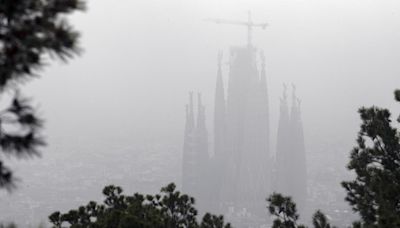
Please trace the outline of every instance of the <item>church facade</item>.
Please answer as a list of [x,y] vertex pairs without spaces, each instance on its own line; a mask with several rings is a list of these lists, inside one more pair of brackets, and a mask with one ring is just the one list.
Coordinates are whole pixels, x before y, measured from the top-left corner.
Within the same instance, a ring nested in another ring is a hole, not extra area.
[[[186,107],[186,120],[184,138],[182,170],[182,190],[196,198],[196,203],[200,209],[224,214],[230,210],[236,211],[245,210],[251,213],[265,215],[266,211],[266,198],[274,191],[290,194],[303,206],[307,193],[305,152],[303,132],[300,109],[300,102],[293,89],[292,104],[290,113],[285,89],[284,95],[281,99],[280,116],[277,138],[276,154],[272,150],[270,142],[270,113],[265,58],[263,52],[251,45],[241,47],[232,47],[229,54],[229,66],[228,81],[224,82],[222,66],[222,54],[219,54],[214,102],[213,135],[209,136],[206,126],[205,108],[199,94],[197,104],[197,116],[194,110],[193,92],[189,97],[189,103]],[[214,139],[209,143],[210,138]]]

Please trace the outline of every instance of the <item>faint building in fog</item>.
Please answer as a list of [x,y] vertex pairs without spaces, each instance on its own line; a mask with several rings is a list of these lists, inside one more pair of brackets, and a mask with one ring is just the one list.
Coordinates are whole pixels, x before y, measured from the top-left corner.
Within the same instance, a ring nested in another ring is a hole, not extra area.
[[290,122],[289,118],[289,114],[287,96],[287,88],[285,84],[284,86],[283,96],[280,99],[280,111],[278,127],[277,138],[277,145],[276,160],[275,167],[276,165],[275,185],[274,187],[277,192],[285,193],[288,188],[289,184],[288,178],[290,175],[288,167],[288,162],[291,158],[290,157],[290,147],[288,142],[290,133],[289,122]]
[[190,95],[190,100],[187,110],[184,145],[182,183],[184,191],[197,197],[199,203],[203,203],[217,210],[231,206],[241,208],[248,208],[260,210],[266,206],[263,200],[270,189],[270,174],[271,166],[269,146],[269,119],[268,94],[266,81],[265,60],[263,53],[251,46],[230,48],[229,75],[227,95],[225,93],[222,72],[222,54],[219,55],[214,110],[214,152],[212,157],[208,157],[207,138],[207,133],[205,125],[205,116],[204,109],[199,98],[197,121],[195,125],[193,94]]
[[190,92],[189,99],[189,104],[186,105],[186,120],[184,134],[183,154],[182,161],[182,187],[184,192],[192,192],[195,188],[196,183],[197,179],[193,171],[194,163],[196,162],[195,159],[194,141],[195,123],[193,98],[193,94],[194,93]]
[[[293,195],[299,205],[304,205],[306,194],[306,174],[304,140],[300,111],[300,100],[296,97],[294,89],[291,109],[289,114],[286,87],[281,101],[276,162],[272,159],[270,151],[270,138],[269,107],[265,57],[263,52],[251,44],[251,29],[261,25],[263,29],[267,24],[253,24],[249,15],[249,21],[238,25],[245,25],[248,29],[248,42],[246,46],[231,47],[228,60],[228,79],[224,85],[221,52],[218,56],[217,75],[215,92],[213,138],[213,153],[209,154],[204,108],[199,97],[197,112],[197,124],[195,120],[193,98],[193,93],[190,94],[190,101],[186,108],[186,122],[183,155],[183,170],[182,179],[183,191],[196,197],[200,208],[215,212],[224,213],[227,209],[242,213],[258,214],[263,216],[267,213],[265,199],[274,189],[283,193]],[[219,23],[238,24],[238,22],[217,19],[212,21]]]
[[[182,171],[182,183],[183,191],[193,196],[197,199],[204,199],[209,196],[207,187],[209,182],[208,177],[207,168],[210,164],[210,160],[208,152],[208,134],[206,126],[205,106],[202,103],[201,98],[201,94],[198,94],[197,105],[197,114],[195,117],[193,92],[189,92],[189,103],[186,107],[186,120],[184,136]],[[199,200],[200,205],[205,201]]]
[[[269,121],[268,96],[265,71],[265,59],[263,55],[259,50],[252,46],[234,47],[230,49],[229,70],[229,75],[226,102],[218,105],[223,105],[227,108],[224,113],[224,133],[222,137],[215,135],[214,143],[221,146],[214,151],[222,169],[221,177],[220,202],[222,206],[233,206],[241,208],[255,209],[259,210],[265,207],[263,200],[270,189]],[[222,114],[215,112],[215,120]],[[222,123],[216,122],[216,127],[221,126]],[[223,92],[217,91],[217,96]],[[218,76],[217,83],[218,86],[219,77]]]
[[287,195],[292,196],[300,209],[304,208],[307,195],[307,182],[306,159],[304,140],[302,120],[301,121],[300,101],[295,94],[296,90],[295,86],[292,87],[292,104],[290,112],[289,111],[287,97],[287,89],[285,85],[283,95],[280,104],[280,114],[277,139],[276,168],[275,186],[273,187],[274,191]]

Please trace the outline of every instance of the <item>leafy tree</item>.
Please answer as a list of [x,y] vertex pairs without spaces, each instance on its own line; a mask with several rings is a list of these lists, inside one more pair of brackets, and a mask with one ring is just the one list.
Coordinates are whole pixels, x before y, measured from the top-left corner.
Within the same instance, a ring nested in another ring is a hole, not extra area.
[[395,93],[395,99],[400,102],[400,90],[396,90]]
[[[79,35],[67,21],[65,16],[75,11],[84,9],[83,0],[3,0],[0,5],[0,92],[4,95],[8,90],[16,91],[21,83],[38,76],[39,71],[47,62],[49,56],[57,57],[65,61],[71,58],[79,52],[78,43]],[[21,96],[19,92],[15,92],[9,107],[0,112],[0,161],[0,188],[13,186],[13,177],[12,172],[1,159],[2,154],[6,156],[27,157],[39,154],[38,148],[45,144],[41,136],[42,120],[37,115],[29,100]]]
[[[362,220],[355,223],[353,227],[381,227],[383,228],[400,227],[400,152],[399,131],[392,126],[390,112],[386,109],[372,107],[370,108],[361,108],[359,111],[362,121],[361,127],[357,139],[357,146],[352,150],[348,169],[353,170],[356,175],[355,180],[342,182],[342,186],[346,189],[347,193],[346,199],[350,204],[354,210],[360,214]],[[395,99],[400,102],[400,91],[395,91]]]
[[213,215],[209,213],[206,213],[204,216],[200,225],[200,228],[231,228],[230,224],[229,223],[225,225],[224,222],[223,216],[219,216]]
[[[331,228],[331,225],[329,224],[328,219],[320,210],[317,210],[313,216],[312,220],[313,222],[314,228]],[[332,227],[333,228],[334,228],[334,226]]]
[[172,183],[161,189],[161,193],[154,195],[144,195],[136,193],[132,196],[123,195],[121,187],[112,186],[108,186],[104,188],[103,192],[105,199],[103,204],[98,204],[95,202],[89,202],[86,206],[82,206],[75,210],[71,210],[67,213],[63,214],[59,212],[55,212],[48,217],[54,228],[65,227],[66,224],[73,228],[93,227],[94,228],[126,228],[130,227],[151,228],[230,228],[230,224],[225,224],[222,216],[216,216],[207,213],[203,218],[200,224],[196,221],[197,211],[194,206],[194,198],[176,191],[176,186]]
[[[307,228],[303,225],[297,224],[299,218],[299,214],[297,213],[296,204],[292,201],[291,197],[287,197],[282,195],[278,193],[274,193],[267,199],[268,203],[268,208],[271,215],[275,217],[272,228]],[[332,228],[328,221],[328,219],[322,212],[318,210],[313,216],[313,222],[314,228]]]
[[195,202],[194,198],[184,194],[182,196],[179,191],[175,191],[175,184],[170,184],[167,186],[162,188],[161,192],[165,194],[160,200],[155,200],[156,204],[160,209],[165,218],[165,227],[171,227],[169,228],[178,227],[195,227],[197,224],[196,219],[197,211],[194,207]]
[[268,207],[270,214],[275,217],[272,228],[304,228],[305,226],[296,224],[298,219],[299,219],[299,216],[297,212],[296,205],[292,200],[291,197],[286,197],[278,193],[273,193],[267,200],[269,204]]

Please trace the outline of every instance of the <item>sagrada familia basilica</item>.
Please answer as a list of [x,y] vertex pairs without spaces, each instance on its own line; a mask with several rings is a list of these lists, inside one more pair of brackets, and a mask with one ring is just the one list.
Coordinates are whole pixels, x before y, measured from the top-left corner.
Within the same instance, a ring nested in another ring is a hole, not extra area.
[[[286,85],[280,100],[280,109],[278,129],[270,129],[270,111],[265,57],[263,52],[254,46],[251,42],[251,33],[253,28],[258,27],[265,28],[266,24],[254,24],[249,15],[249,20],[245,22],[233,22],[225,20],[211,20],[217,23],[237,24],[246,26],[248,30],[248,42],[245,46],[231,47],[229,55],[229,67],[228,80],[224,83],[223,76],[222,64],[223,56],[220,52],[217,67],[214,107],[213,134],[209,134],[206,124],[205,107],[202,103],[200,94],[189,93],[189,102],[186,106],[186,119],[184,137],[182,169],[182,191],[196,197],[196,203],[200,209],[221,213],[225,213],[229,210],[238,211],[243,209],[254,214],[266,214],[266,197],[274,191],[292,196],[300,208],[306,205],[307,191],[306,156],[304,141],[300,102],[296,95],[296,87],[292,88],[291,103],[288,98]],[[271,131],[277,132],[276,148],[271,147]]]

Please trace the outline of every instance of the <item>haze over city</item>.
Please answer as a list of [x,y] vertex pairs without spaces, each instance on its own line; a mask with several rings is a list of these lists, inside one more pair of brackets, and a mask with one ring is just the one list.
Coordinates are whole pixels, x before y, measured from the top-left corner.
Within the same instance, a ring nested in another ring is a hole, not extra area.
[[[47,217],[56,210],[67,211],[91,200],[102,201],[101,189],[108,184],[120,185],[126,193],[141,192],[154,193],[167,184],[174,181],[181,190],[185,132],[185,106],[189,101],[189,92],[201,93],[207,132],[208,153],[214,154],[214,113],[217,76],[220,67],[226,97],[231,66],[232,47],[247,47],[247,27],[212,22],[210,18],[247,22],[250,11],[253,23],[267,23],[266,29],[254,28],[252,34],[252,44],[257,50],[257,71],[262,69],[261,50],[265,57],[265,72],[268,95],[269,140],[268,149],[272,167],[276,159],[281,99],[286,84],[289,110],[292,96],[292,84],[296,86],[296,97],[301,100],[301,119],[304,135],[307,194],[305,200],[311,202],[302,219],[308,224],[311,213],[320,207],[337,222],[350,222],[357,217],[344,200],[345,192],[339,182],[355,177],[346,167],[361,123],[357,110],[363,106],[386,107],[397,116],[400,110],[393,97],[393,91],[400,86],[400,2],[395,0],[380,1],[370,0],[182,0],[113,1],[98,0],[87,2],[87,11],[71,15],[71,23],[82,35],[80,42],[83,51],[80,56],[66,63],[60,61],[52,62],[46,67],[39,78],[28,82],[22,87],[25,94],[32,98],[45,122],[44,132],[48,145],[41,149],[41,157],[23,160],[6,158],[18,179],[16,189],[11,192],[0,191],[0,221],[15,222],[23,227],[34,227],[40,223],[47,224]],[[339,219],[334,210],[345,211],[346,218]],[[266,205],[265,200],[272,191],[272,186],[259,201]],[[336,204],[322,204],[318,199],[323,199]],[[222,59],[219,65],[218,53],[222,53]],[[345,224],[336,223],[340,228]]]

